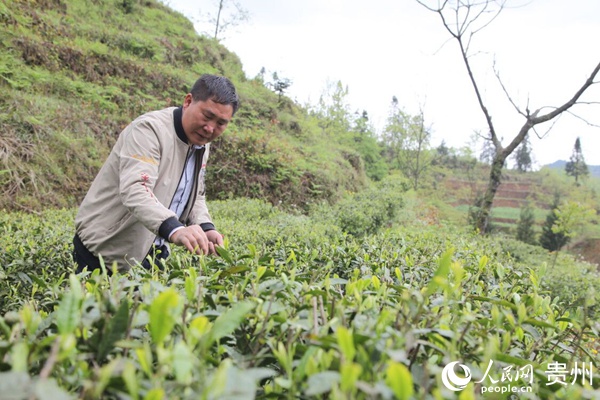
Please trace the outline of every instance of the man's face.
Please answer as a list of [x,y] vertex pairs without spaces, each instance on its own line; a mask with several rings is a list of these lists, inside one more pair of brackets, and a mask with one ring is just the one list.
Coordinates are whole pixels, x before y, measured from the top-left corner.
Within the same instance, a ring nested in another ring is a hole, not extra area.
[[233,115],[233,106],[217,103],[210,99],[203,101],[193,101],[191,94],[187,94],[184,100],[183,106],[182,121],[183,128],[190,144],[199,145],[204,145],[218,138],[225,130]]

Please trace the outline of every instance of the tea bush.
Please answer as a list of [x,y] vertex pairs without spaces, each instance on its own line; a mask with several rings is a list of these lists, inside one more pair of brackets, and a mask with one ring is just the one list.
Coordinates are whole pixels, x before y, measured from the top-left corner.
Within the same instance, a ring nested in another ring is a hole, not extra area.
[[313,218],[320,220],[327,220],[330,224],[338,226],[344,232],[354,236],[372,235],[395,222],[398,212],[404,203],[403,196],[410,186],[406,179],[396,176],[388,176],[380,182],[371,186],[364,190],[348,195],[339,201],[333,208],[325,206],[313,212]]
[[583,262],[573,262],[573,257],[563,252],[549,253],[541,247],[527,244],[509,237],[503,237],[495,242],[518,263],[529,267],[537,271],[541,279],[541,285],[553,297],[558,299],[560,304],[564,304],[566,308],[581,307],[588,303],[588,312],[592,318],[597,315],[599,305],[596,301],[600,295],[600,277],[596,266]]
[[[494,376],[498,387],[531,386],[532,393],[519,393],[520,398],[596,398],[599,382],[576,378],[573,383],[548,385],[548,372],[552,363],[598,365],[597,344],[600,325],[587,314],[593,298],[579,307],[561,302],[541,285],[543,279],[532,266],[518,262],[497,242],[444,226],[393,227],[363,236],[352,236],[319,215],[311,217],[287,214],[259,201],[234,200],[211,205],[216,224],[226,233],[227,244],[218,257],[196,257],[176,249],[164,269],[147,271],[136,265],[128,274],[108,276],[103,270],[73,275],[70,254],[72,211],[50,211],[39,217],[17,213],[0,216],[0,267],[3,274],[0,322],[0,393],[15,398],[62,399],[249,399],[256,398],[407,399],[476,398]],[[441,379],[442,368],[453,360],[469,365],[473,380],[459,394],[446,388]],[[523,377],[499,381],[509,367],[522,368],[531,365],[531,382]],[[565,259],[561,264],[576,273],[576,261]]]

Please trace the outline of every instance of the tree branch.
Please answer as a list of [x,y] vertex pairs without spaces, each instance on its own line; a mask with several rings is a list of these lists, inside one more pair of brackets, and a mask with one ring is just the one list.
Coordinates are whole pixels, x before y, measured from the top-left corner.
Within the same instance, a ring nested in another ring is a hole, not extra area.
[[[600,128],[600,126],[599,124],[595,124],[590,122],[584,118],[576,114],[570,110],[564,111],[569,114],[583,122],[587,125],[591,127]],[[577,103],[580,104],[582,103]]]
[[589,77],[571,99],[553,111],[541,116],[533,118],[531,122],[535,125],[536,124],[542,123],[554,118],[570,108],[577,103],[577,101],[589,87],[596,83],[593,81],[600,70],[600,61],[593,70]]
[[508,100],[517,112],[519,114],[525,117],[526,118],[528,118],[528,112],[527,114],[522,112],[517,105],[513,100],[508,91],[503,83],[499,72],[496,68],[496,62],[494,61],[493,67],[494,73],[500,85]]

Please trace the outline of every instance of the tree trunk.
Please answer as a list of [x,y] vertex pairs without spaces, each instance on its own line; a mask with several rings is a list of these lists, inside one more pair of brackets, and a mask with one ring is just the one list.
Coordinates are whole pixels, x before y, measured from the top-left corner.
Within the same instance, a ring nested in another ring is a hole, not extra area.
[[491,166],[490,175],[487,187],[480,206],[477,219],[476,226],[480,233],[484,234],[488,231],[491,214],[492,204],[501,181],[502,170],[505,162],[508,155],[503,152],[498,152],[494,157]]
[[[498,6],[494,12],[495,0],[466,0],[455,2],[443,1],[437,2],[437,7],[430,7],[421,0],[415,0],[421,5],[439,15],[445,28],[458,43],[465,66],[480,107],[486,119],[489,130],[489,138],[495,146],[496,153],[492,162],[490,177],[486,191],[481,201],[476,204],[479,208],[475,219],[475,224],[481,234],[485,234],[488,228],[492,204],[496,193],[501,181],[501,174],[504,163],[507,158],[526,138],[529,131],[537,125],[550,121],[575,105],[587,89],[598,82],[593,81],[600,70],[600,63],[597,64],[588,78],[569,100],[557,107],[542,107],[531,113],[528,106],[524,111],[519,109],[500,81],[509,101],[515,108],[518,113],[526,119],[518,134],[512,140],[508,146],[503,147],[492,122],[492,117],[485,105],[469,61],[468,48],[474,34],[478,32],[494,20],[504,8],[505,0],[498,2]],[[484,24],[474,29],[473,24],[479,19]],[[543,109],[551,108],[549,113],[539,115]]]
[[220,0],[219,5],[219,7],[216,19],[215,28],[214,39],[217,39],[217,37],[219,29],[220,18],[221,12],[223,8],[223,4],[224,0]]

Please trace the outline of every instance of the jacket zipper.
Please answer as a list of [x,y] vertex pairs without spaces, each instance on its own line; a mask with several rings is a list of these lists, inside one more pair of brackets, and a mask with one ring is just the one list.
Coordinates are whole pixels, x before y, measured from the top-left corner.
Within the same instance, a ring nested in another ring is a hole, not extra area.
[[[188,146],[188,150],[186,151],[186,155],[185,160],[182,171],[181,172],[179,180],[168,207],[170,209],[182,179],[185,173],[186,168],[188,159],[191,151],[194,151],[193,146]],[[153,246],[156,239],[156,237],[152,242],[150,247],[147,252],[146,257],[145,255],[144,260],[149,256]]]

